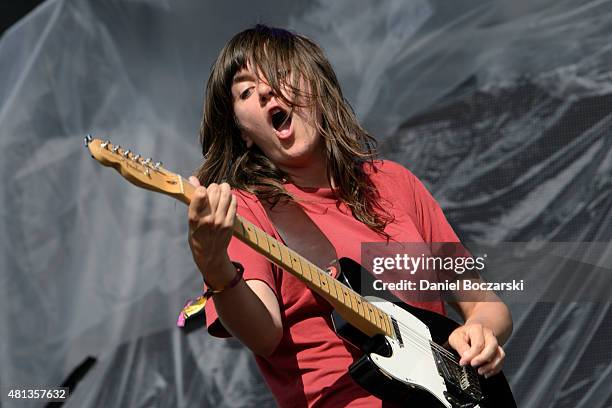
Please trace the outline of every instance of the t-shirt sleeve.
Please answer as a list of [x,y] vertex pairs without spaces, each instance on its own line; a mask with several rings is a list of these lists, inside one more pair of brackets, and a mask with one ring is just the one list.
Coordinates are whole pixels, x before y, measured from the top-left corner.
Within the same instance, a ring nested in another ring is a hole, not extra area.
[[[276,269],[268,260],[251,248],[233,236],[228,247],[228,255],[232,261],[240,263],[244,268],[243,278],[247,281],[253,279],[265,282],[278,297],[276,281],[275,277]],[[245,193],[234,191],[237,199],[237,210],[238,214],[269,234],[274,235],[269,223],[262,220],[265,214],[251,197],[246,196]],[[223,326],[218,316],[214,303],[214,295],[205,305],[206,324],[208,331],[212,336],[225,338],[232,336]]]
[[413,212],[413,219],[424,241],[430,243],[459,242],[459,239],[443,213],[442,209],[434,198],[419,179],[412,173],[408,170],[404,168],[404,175],[410,195],[414,201],[410,207]]

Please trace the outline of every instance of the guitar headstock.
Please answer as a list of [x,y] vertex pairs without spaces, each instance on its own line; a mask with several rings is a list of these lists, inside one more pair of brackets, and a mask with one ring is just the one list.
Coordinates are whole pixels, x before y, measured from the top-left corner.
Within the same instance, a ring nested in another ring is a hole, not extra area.
[[163,168],[161,162],[153,163],[152,159],[144,157],[118,145],[114,145],[109,141],[103,141],[99,139],[93,139],[89,134],[85,139],[86,146],[91,153],[92,157],[102,164],[102,165],[115,168],[122,176],[132,183],[140,187],[150,190],[167,194],[186,202],[185,193],[185,187],[190,185],[184,182],[182,177]]

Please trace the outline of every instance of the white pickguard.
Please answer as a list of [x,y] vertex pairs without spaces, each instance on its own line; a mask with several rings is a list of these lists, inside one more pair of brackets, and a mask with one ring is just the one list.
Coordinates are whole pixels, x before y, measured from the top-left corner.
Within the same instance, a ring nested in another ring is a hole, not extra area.
[[382,310],[395,318],[399,326],[404,346],[402,348],[396,339],[386,337],[392,349],[392,357],[385,357],[374,353],[370,354],[370,358],[385,374],[410,386],[425,389],[439,400],[445,407],[452,408],[451,404],[446,399],[444,393],[447,389],[443,378],[438,374],[438,370],[432,353],[429,344],[431,337],[428,327],[416,317],[394,304],[372,296],[365,298]]

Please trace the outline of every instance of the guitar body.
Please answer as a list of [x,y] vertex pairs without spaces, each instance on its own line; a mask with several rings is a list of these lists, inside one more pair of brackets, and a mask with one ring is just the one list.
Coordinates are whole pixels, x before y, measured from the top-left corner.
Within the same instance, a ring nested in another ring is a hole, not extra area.
[[[459,325],[455,321],[439,314],[405,304],[390,293],[381,293],[382,298],[366,297],[369,301],[393,317],[395,329],[401,334],[396,338],[380,335],[368,337],[354,328],[335,312],[331,318],[339,335],[364,352],[363,356],[350,366],[349,370],[352,377],[359,385],[382,400],[396,403],[400,406],[413,407],[466,407],[494,408],[501,407],[517,407],[504,374],[500,373],[487,379],[474,373],[470,373],[472,380],[478,384],[480,390],[470,393],[473,389],[467,387],[463,390],[459,384],[448,379],[450,372],[443,365],[444,356],[433,350],[427,339],[441,346],[446,343],[451,332]],[[341,271],[338,279],[359,293],[361,283],[371,286],[372,276],[357,263],[347,258],[340,259]]]

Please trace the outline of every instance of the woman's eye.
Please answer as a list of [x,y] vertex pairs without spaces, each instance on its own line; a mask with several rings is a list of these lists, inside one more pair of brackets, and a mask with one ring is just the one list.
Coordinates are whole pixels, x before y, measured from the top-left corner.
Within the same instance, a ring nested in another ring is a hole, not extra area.
[[243,100],[249,97],[251,93],[252,89],[252,87],[250,87],[246,89],[240,94],[240,99],[244,99]]

